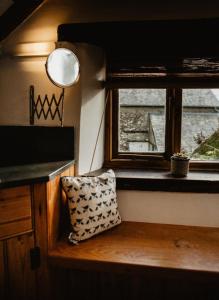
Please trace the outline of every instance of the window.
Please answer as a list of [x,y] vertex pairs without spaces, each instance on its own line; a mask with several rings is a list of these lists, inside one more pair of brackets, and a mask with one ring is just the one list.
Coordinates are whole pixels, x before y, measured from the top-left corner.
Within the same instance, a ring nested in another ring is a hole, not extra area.
[[191,159],[197,161],[219,161],[219,89],[184,89],[183,92],[182,104],[183,108],[182,119],[182,131],[181,148],[188,152],[191,155]]
[[196,169],[208,169],[210,170],[219,168],[219,89],[206,87],[202,88],[197,87],[193,88],[170,87],[166,88],[154,87],[136,87],[130,87],[112,88],[107,110],[106,129],[106,154],[105,165],[115,167],[131,167],[135,168],[142,167],[169,169],[169,163],[171,155],[175,152],[183,150],[189,153],[191,157],[191,168]]
[[164,89],[119,89],[118,92],[119,110],[118,127],[119,134],[118,151],[121,152],[140,152],[144,153],[155,152],[164,152],[165,147],[165,128],[166,90]]

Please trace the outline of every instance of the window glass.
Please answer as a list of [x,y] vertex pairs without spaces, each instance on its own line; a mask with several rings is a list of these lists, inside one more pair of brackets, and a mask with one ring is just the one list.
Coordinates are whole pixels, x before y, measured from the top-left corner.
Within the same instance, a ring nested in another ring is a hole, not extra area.
[[183,104],[181,144],[181,148],[190,154],[193,160],[219,160],[219,89],[184,89],[182,102]]
[[118,152],[136,152],[140,153],[155,152],[164,152],[165,148],[165,123],[166,89],[119,89],[119,122],[118,126],[119,132]]

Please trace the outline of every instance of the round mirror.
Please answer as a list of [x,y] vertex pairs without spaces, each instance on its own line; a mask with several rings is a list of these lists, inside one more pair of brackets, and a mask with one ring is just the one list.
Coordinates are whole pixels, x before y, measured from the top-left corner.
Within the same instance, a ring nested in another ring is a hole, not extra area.
[[68,87],[76,83],[79,77],[79,63],[78,59],[74,53],[70,50],[65,48],[57,48],[48,56],[46,64],[46,69],[48,76],[53,83],[58,86],[64,88],[64,87]]

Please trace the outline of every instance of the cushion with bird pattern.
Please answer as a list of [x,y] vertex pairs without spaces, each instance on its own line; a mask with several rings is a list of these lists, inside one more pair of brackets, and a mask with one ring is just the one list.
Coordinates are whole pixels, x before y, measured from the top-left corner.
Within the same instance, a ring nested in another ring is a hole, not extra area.
[[113,170],[108,170],[108,171],[98,176],[79,176],[75,177],[71,176],[65,176],[61,178],[63,188],[68,199],[72,229],[72,231],[69,236],[70,242],[77,244],[78,241],[84,240],[111,228],[121,223],[121,218],[118,209],[116,190],[116,179]]

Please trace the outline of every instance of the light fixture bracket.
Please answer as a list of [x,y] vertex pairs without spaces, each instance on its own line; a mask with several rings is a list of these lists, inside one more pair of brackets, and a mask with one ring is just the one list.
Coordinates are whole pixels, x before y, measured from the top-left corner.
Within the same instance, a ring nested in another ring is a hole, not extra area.
[[50,99],[46,93],[43,98],[39,95],[37,95],[35,99],[34,86],[32,85],[31,84],[29,92],[30,110],[30,125],[34,125],[35,121],[35,119],[39,120],[43,118],[47,120],[49,116],[53,121],[57,116],[58,118],[61,126],[63,126],[64,106],[64,89],[62,89],[62,91],[58,98],[57,99],[54,93]]

